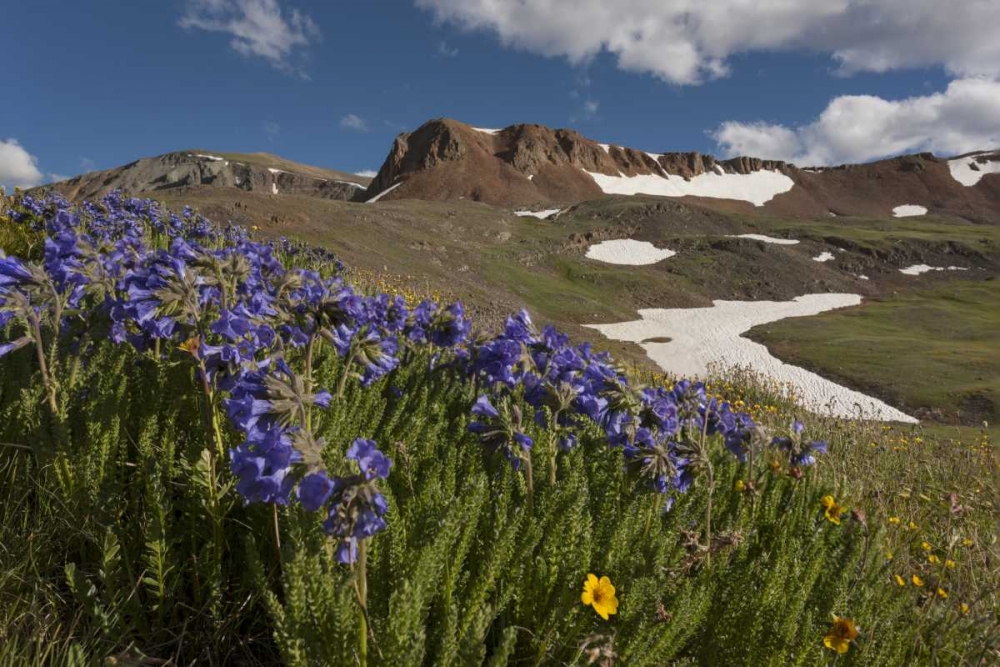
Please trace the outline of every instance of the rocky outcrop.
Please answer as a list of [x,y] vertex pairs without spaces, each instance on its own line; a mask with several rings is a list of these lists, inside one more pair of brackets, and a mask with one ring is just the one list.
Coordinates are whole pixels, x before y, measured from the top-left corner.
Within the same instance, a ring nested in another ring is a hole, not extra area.
[[[724,159],[696,152],[653,153],[595,142],[570,129],[552,129],[538,124],[519,124],[496,130],[481,130],[451,119],[433,119],[413,132],[398,135],[381,169],[364,196],[369,199],[385,192],[381,200],[414,198],[436,200],[470,199],[501,206],[550,208],[607,196],[590,173],[620,178],[652,175],[688,181],[707,175],[752,175],[758,172],[770,172],[792,180],[793,185],[764,202],[764,211],[783,216],[818,218],[834,216],[890,217],[894,208],[906,204],[925,206],[933,213],[953,215],[984,222],[1000,221],[1000,174],[990,176],[974,187],[966,187],[950,174],[947,161],[925,152],[866,164],[804,169],[788,163],[747,156]],[[733,211],[753,211],[752,198],[730,199],[707,188],[679,188],[675,192],[709,192],[689,198],[711,207]],[[983,167],[994,155],[973,158]]]
[[116,188],[132,194],[150,193],[169,189],[198,186],[228,188],[274,195],[292,194],[339,200],[353,200],[361,197],[371,179],[296,163],[269,154],[219,154],[197,150],[175,152],[136,161],[110,170],[87,173],[46,187],[71,199],[95,199]]

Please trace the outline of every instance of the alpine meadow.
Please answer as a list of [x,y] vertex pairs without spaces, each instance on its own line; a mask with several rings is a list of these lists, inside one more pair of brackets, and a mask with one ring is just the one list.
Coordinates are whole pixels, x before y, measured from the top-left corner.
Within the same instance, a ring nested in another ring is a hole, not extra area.
[[183,0],[132,2],[6,2],[0,17],[7,103],[0,103],[0,667],[1000,667],[1000,0],[384,0]]

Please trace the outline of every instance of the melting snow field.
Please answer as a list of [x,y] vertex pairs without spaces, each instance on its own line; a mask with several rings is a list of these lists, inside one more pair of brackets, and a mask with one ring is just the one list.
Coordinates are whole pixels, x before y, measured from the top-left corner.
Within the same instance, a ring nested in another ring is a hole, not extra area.
[[485,134],[495,135],[502,131],[499,129],[485,128],[481,128],[475,127],[471,128],[478,132],[487,133]]
[[364,203],[374,203],[378,201],[387,194],[402,185],[404,181],[400,181],[386,189],[381,192],[368,200]]
[[1000,173],[1000,160],[993,160],[985,162],[977,162],[974,155],[969,157],[951,160],[948,161],[948,167],[953,178],[964,186],[971,187],[980,181],[985,174],[994,173]]
[[813,261],[820,262],[826,262],[835,259],[835,256],[831,253],[826,251],[815,257],[812,257]]
[[560,209],[548,209],[539,211],[519,210],[514,212],[516,216],[525,217],[535,217],[541,219],[557,214],[562,210]]
[[783,245],[794,245],[800,243],[800,240],[779,238],[758,234],[748,233],[750,234],[726,235],[731,238],[743,238],[755,240],[767,243]]
[[780,172],[763,170],[745,174],[731,174],[707,172],[687,180],[679,176],[644,175],[630,176],[612,176],[587,171],[604,193],[628,195],[643,194],[673,197],[696,196],[747,201],[759,207],[775,196],[791,190],[794,184],[793,180]]
[[629,239],[619,239],[606,241],[592,245],[588,248],[585,257],[607,263],[622,265],[646,265],[653,264],[673,256],[677,253],[668,249],[661,249],[648,242]]
[[[918,421],[879,400],[835,383],[802,368],[785,363],[772,356],[765,346],[740,336],[753,327],[791,317],[808,316],[831,310],[861,304],[861,296],[852,294],[809,294],[784,302],[762,301],[714,301],[713,307],[681,309],[640,309],[641,320],[605,325],[587,325],[610,339],[638,343],[664,371],[690,377],[706,377],[709,367],[749,367],[779,382],[789,384],[805,408],[824,414],[848,418],[862,417],[913,423]],[[642,342],[658,338],[670,338],[669,342]]]
[[941,267],[935,267],[924,264],[917,265],[913,265],[903,269],[899,269],[900,273],[907,275],[915,276],[932,271],[943,271],[947,270],[952,271],[964,271],[969,269],[962,267],[955,266]]
[[905,217],[922,216],[927,214],[928,210],[927,208],[919,205],[906,204],[897,206],[893,209],[893,217]]

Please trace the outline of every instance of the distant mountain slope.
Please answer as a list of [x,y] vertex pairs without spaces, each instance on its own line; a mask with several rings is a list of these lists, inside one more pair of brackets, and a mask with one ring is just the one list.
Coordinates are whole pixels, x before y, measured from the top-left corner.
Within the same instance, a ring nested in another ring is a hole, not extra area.
[[99,197],[111,190],[119,189],[136,194],[192,186],[204,185],[273,194],[299,194],[329,199],[348,200],[358,198],[371,179],[347,173],[300,164],[266,153],[247,154],[210,152],[202,150],[174,152],[143,159],[112,169],[87,173],[46,187],[74,200]]
[[795,217],[853,215],[888,218],[896,207],[909,205],[982,222],[1000,221],[1000,152],[971,154],[949,162],[926,153],[900,157],[867,164],[805,170],[784,162],[745,157],[723,160],[697,153],[653,153],[595,142],[573,130],[551,129],[541,125],[521,124],[498,130],[475,128],[451,119],[434,119],[413,132],[398,135],[382,167],[365,194],[366,198],[448,200],[469,199],[502,206],[546,207],[602,197],[608,194],[643,194],[692,198],[724,210],[742,211],[762,207],[766,213]]

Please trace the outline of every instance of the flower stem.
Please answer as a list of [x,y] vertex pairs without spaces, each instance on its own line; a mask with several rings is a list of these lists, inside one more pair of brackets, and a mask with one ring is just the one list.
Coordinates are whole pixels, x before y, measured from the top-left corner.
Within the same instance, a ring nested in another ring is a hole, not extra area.
[[58,413],[58,406],[56,398],[56,389],[48,367],[42,339],[40,323],[36,315],[32,314],[29,318],[35,343],[38,362],[44,385],[46,389],[50,409],[55,417]]
[[533,471],[530,451],[529,450],[524,458],[525,466],[525,473],[527,488],[527,499],[528,509],[530,513],[533,508],[533,491],[534,487],[533,480]]
[[367,600],[367,540],[358,540],[357,569],[357,579],[359,603],[361,608],[359,618],[359,661],[360,667],[367,667],[368,645]]
[[346,382],[350,374],[351,367],[354,361],[356,355],[356,351],[353,346],[345,361],[344,369],[338,382],[336,397],[339,399],[343,398],[343,393],[345,389]]

